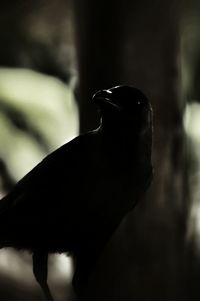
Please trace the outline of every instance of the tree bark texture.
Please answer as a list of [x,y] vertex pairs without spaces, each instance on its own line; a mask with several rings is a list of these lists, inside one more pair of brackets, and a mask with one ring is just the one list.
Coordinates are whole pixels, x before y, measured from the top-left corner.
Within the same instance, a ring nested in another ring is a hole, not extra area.
[[[181,93],[180,70],[180,37],[179,33],[180,9],[178,1],[155,1],[151,2],[146,0],[138,1],[88,1],[74,1],[74,8],[76,24],[76,37],[78,53],[79,75],[80,119],[81,133],[97,124],[97,118],[90,100],[92,93],[98,89],[105,88],[120,84],[132,85],[142,90],[152,102],[154,113],[154,142],[153,151],[154,179],[152,185],[145,198],[129,216],[123,221],[104,251],[91,278],[87,300],[111,300],[115,301],[126,300],[185,300],[187,287],[185,232],[187,220],[187,180],[183,125],[182,121],[184,109],[184,104]],[[91,115],[95,116],[88,119]]]

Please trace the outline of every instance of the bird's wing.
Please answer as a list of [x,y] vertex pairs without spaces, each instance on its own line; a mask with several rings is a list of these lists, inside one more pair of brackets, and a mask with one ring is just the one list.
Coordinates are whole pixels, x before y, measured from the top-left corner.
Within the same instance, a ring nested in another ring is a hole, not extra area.
[[[95,135],[90,134],[83,135],[76,138],[61,147],[49,155],[44,159],[26,175],[18,182],[9,194],[0,201],[0,214],[6,210],[14,207],[29,206],[29,208],[33,209],[38,206],[41,210],[44,206],[44,210],[51,207],[55,207],[53,203],[57,203],[56,196],[58,198],[62,197],[67,199],[66,195],[70,197],[73,192],[75,194],[80,183],[84,168],[86,166],[89,159],[89,154],[85,153],[92,147]],[[40,202],[39,205],[35,203]]]

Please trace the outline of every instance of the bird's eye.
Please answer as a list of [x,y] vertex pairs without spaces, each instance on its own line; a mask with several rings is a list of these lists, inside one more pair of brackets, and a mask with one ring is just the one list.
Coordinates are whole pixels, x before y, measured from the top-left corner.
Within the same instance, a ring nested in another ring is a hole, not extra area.
[[141,103],[140,99],[139,101],[138,99],[137,104],[140,105]]

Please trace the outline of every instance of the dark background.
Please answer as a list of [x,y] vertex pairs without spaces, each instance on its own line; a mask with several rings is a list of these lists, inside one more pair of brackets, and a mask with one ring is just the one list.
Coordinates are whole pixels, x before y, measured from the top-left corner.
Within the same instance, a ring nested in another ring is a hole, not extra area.
[[[0,158],[1,194],[7,193],[18,179],[48,153],[77,134],[93,128],[98,124],[97,112],[91,102],[91,96],[96,90],[120,84],[130,84],[142,90],[152,102],[154,113],[154,136],[153,161],[155,172],[154,180],[145,200],[141,203],[124,219],[104,251],[90,280],[89,300],[111,300],[115,301],[144,300],[199,300],[200,259],[199,188],[200,178],[199,173],[200,157],[199,153],[200,141],[200,90],[199,86],[200,74],[200,9],[199,1],[119,0],[82,0],[16,1],[0,1],[0,112]],[[41,292],[34,280],[31,271],[30,253],[8,250],[0,252],[0,300],[44,300]],[[50,260],[50,283],[57,301],[65,300],[72,301],[75,297],[70,285],[70,259],[52,256]]]

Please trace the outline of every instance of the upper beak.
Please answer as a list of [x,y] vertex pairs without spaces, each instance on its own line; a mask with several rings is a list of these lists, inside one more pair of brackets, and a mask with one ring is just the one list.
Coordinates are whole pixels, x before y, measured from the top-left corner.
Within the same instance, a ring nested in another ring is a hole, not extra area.
[[113,102],[112,97],[112,92],[109,90],[101,90],[96,93],[95,94],[93,97],[93,101],[98,105],[101,107],[102,106],[108,105],[113,107],[118,110],[121,110],[121,107],[115,103]]

